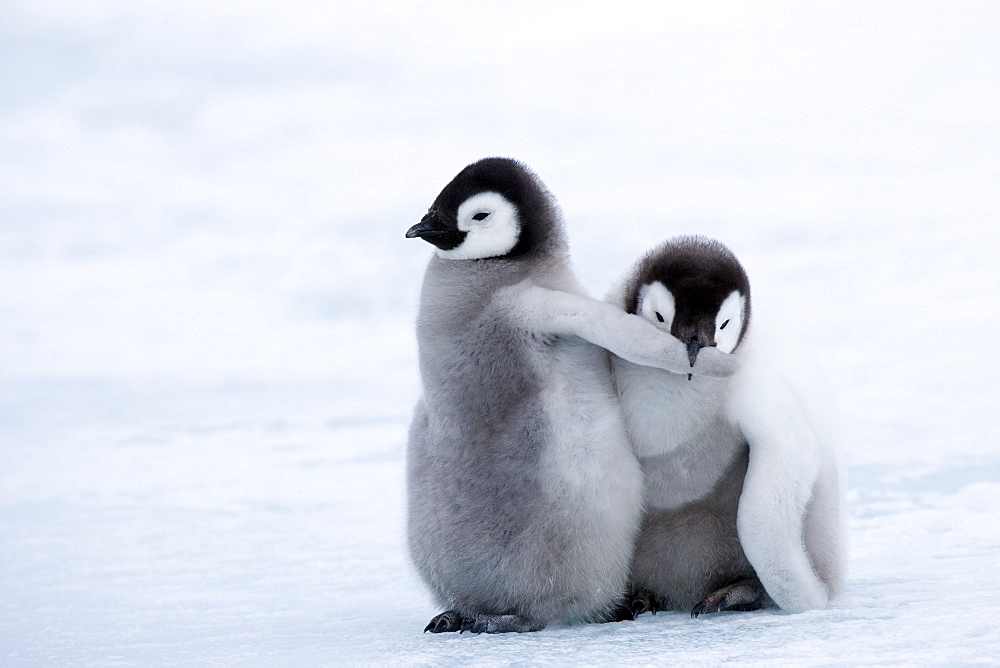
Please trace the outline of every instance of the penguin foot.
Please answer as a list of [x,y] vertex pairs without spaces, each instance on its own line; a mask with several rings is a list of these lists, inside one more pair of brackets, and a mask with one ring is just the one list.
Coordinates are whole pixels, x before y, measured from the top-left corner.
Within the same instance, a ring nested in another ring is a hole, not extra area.
[[633,621],[640,615],[646,612],[651,612],[655,615],[657,611],[663,608],[658,605],[657,597],[650,591],[644,589],[630,593],[616,608],[612,613],[612,617],[609,621],[619,622],[622,621]]
[[543,627],[532,623],[520,615],[510,614],[506,615],[479,615],[474,618],[466,619],[461,628],[461,633],[467,631],[477,634],[482,633],[493,634],[513,632],[520,633],[540,630]]
[[451,610],[440,613],[432,618],[424,630],[425,633],[429,631],[433,633],[453,632],[461,630],[466,621],[457,611]]
[[722,588],[711,594],[695,606],[691,612],[691,617],[696,618],[700,615],[724,611],[752,611],[764,607],[766,593],[758,577],[751,577]]

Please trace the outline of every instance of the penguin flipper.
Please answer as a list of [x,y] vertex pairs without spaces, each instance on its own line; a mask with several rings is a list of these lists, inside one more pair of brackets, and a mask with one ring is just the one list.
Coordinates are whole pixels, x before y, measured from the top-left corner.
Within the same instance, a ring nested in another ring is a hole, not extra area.
[[692,609],[691,616],[696,619],[699,615],[725,611],[750,611],[759,609],[767,605],[767,595],[763,586],[758,578],[754,577],[745,579],[715,591],[700,602]]
[[723,377],[731,376],[739,372],[740,362],[735,356],[722,353],[715,348],[705,348],[692,366],[685,345],[667,332],[662,331],[640,316],[630,314],[615,306],[581,295],[536,286],[522,286],[515,287],[516,292],[510,293],[511,301],[518,305],[520,325],[533,332],[557,335],[572,335],[583,339],[635,364],[654,367],[677,373]]
[[792,349],[788,346],[770,348],[784,351],[786,358],[765,354],[759,337],[744,348],[743,371],[734,381],[727,409],[731,420],[741,431],[749,446],[749,462],[737,513],[738,536],[747,558],[772,600],[783,610],[794,613],[827,607],[830,593],[814,567],[805,543],[804,520],[824,465],[826,443],[815,426],[810,414],[802,409],[803,394],[797,376],[800,371],[792,366]]

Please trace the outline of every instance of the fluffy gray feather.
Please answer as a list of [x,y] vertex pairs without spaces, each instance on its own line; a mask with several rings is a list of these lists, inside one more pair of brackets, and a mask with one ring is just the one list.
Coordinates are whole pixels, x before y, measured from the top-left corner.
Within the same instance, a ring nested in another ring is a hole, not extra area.
[[[635,361],[676,369],[688,367],[682,344],[634,315],[585,296],[571,269],[562,225],[554,201],[532,172],[512,160],[488,159],[465,168],[441,193],[426,216],[406,236],[425,238],[438,248],[425,273],[416,328],[423,395],[414,412],[408,443],[408,539],[413,562],[444,612],[431,620],[427,630],[520,631],[539,629],[549,624],[605,619],[624,593],[641,509],[641,473],[626,436],[606,348]],[[732,357],[719,354],[698,362],[695,372],[729,376],[738,368]]]

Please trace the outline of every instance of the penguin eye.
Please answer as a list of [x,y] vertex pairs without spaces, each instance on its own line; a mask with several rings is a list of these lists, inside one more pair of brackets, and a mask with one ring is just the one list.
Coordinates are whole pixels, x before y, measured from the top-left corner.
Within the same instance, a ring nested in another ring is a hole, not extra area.
[[481,221],[487,218],[490,214],[489,212],[479,212],[472,216],[473,220],[480,221]]
[[658,312],[655,312],[655,315],[658,321],[662,323],[664,320],[663,316]]
[[719,328],[720,330],[725,329],[725,327],[729,324],[730,320],[727,319],[724,323],[721,324]]

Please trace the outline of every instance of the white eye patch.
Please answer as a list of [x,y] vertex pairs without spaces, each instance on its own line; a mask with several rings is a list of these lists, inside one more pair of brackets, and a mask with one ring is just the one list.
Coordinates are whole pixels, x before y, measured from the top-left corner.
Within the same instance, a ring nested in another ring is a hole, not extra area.
[[665,331],[670,331],[675,314],[675,300],[673,294],[658,280],[641,287],[639,292],[637,313]]
[[725,353],[731,353],[737,345],[744,321],[746,300],[738,291],[733,291],[722,304],[716,317],[716,329],[715,338],[718,349]]
[[520,224],[516,207],[499,193],[493,192],[483,192],[469,198],[459,206],[457,217],[458,229],[467,233],[463,243],[451,250],[437,250],[438,255],[443,258],[453,260],[481,259],[506,255],[515,247],[520,235]]

